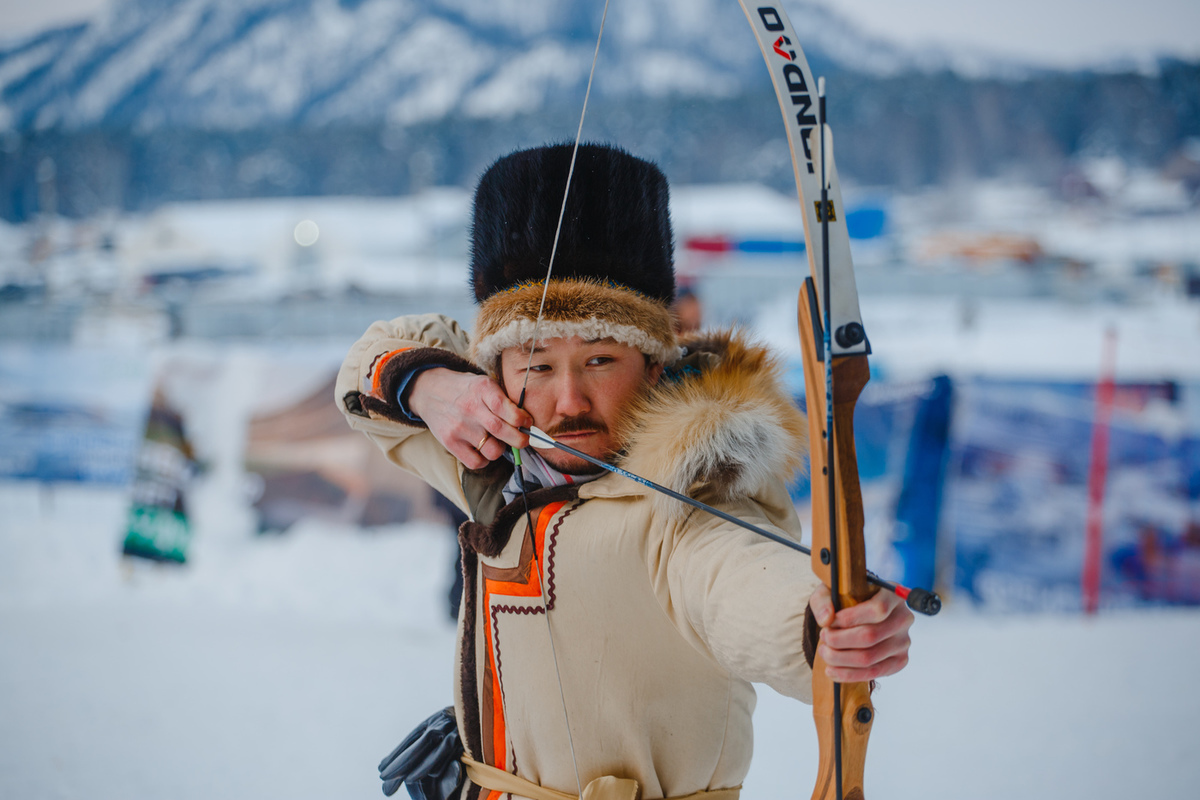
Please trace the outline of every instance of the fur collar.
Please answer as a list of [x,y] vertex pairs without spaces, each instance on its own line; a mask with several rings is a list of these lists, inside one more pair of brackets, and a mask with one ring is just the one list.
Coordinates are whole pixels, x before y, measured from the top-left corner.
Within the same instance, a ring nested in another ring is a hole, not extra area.
[[[764,346],[751,340],[743,331],[720,331],[682,342],[688,353],[645,398],[638,402],[619,426],[626,449],[620,466],[679,492],[721,501],[758,494],[774,480],[787,480],[804,465],[808,449],[807,422],[784,385],[780,361]],[[660,493],[652,493],[657,512],[672,516],[686,514],[687,507]]]

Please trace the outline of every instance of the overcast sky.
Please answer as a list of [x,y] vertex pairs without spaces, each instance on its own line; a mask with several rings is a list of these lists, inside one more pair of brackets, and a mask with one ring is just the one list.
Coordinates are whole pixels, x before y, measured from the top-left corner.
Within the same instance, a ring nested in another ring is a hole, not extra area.
[[[1200,0],[928,0],[816,0],[837,10],[870,32],[903,44],[938,44],[986,49],[997,55],[1014,56],[1046,65],[1072,66],[1128,56],[1133,58],[1164,54],[1200,59]],[[5,37],[86,18],[108,4],[111,0],[0,0],[0,29]],[[644,2],[649,0],[613,0]]]
[[984,49],[1049,65],[1070,66],[1128,56],[1139,57],[1167,54],[1200,59],[1200,0],[817,0],[842,13],[870,32],[906,44],[943,44]]

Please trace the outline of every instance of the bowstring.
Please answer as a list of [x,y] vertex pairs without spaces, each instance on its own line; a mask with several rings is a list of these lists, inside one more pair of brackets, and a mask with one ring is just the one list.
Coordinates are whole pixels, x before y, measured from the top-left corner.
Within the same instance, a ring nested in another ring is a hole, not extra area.
[[[539,331],[564,219],[589,100],[609,6],[609,0],[605,0],[587,83],[583,105],[572,150],[560,211],[556,226],[541,298],[532,337],[529,346],[529,356],[517,407],[523,409]],[[548,637],[567,731],[568,740],[579,798],[583,796],[583,788],[563,684],[540,565],[535,566],[543,615],[546,621]],[[512,447],[518,485],[522,496],[529,532],[536,545],[536,532],[529,503],[519,448]]]
[[552,273],[568,200],[585,118],[609,5],[609,0],[605,0],[597,38],[578,127],[572,150],[563,196],[552,245],[546,276],[543,282],[543,289],[530,346],[529,358],[518,406],[522,408],[537,340],[537,334],[542,320],[549,283]]
[[[831,601],[836,614],[840,609],[840,570],[835,495],[836,485],[833,401],[832,330],[829,242],[829,208],[826,139],[826,113],[825,80],[822,76],[818,81],[819,151],[821,188],[820,203],[821,214],[823,315],[823,341],[826,397],[826,442],[828,529],[829,533]],[[834,726],[835,800],[843,800],[842,703],[840,682],[833,681]]]

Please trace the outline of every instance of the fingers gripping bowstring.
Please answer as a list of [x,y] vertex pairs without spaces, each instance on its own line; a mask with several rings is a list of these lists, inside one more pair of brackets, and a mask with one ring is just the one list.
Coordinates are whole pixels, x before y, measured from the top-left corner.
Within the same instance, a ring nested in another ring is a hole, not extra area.
[[[605,0],[602,16],[596,41],[582,109],[570,160],[562,202],[554,236],[541,298],[532,337],[529,344],[529,356],[517,408],[523,408],[527,387],[549,287],[568,200],[580,141],[609,6],[609,0]],[[534,572],[537,577],[543,614],[546,621],[548,637],[567,731],[567,738],[577,784],[578,796],[583,796],[582,783],[554,639],[541,569],[539,565],[535,565]],[[518,484],[523,498],[529,535],[536,541],[536,532],[528,499],[519,449],[512,447]],[[543,554],[538,553],[539,560]]]

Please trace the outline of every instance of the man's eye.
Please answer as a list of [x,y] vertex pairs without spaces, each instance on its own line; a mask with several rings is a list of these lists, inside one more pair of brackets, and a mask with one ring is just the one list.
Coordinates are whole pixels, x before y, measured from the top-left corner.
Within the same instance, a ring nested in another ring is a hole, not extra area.
[[613,357],[605,356],[595,356],[588,360],[588,365],[604,365],[614,361]]
[[536,372],[546,372],[550,369],[549,365],[543,364],[534,364],[529,367],[529,371]]

